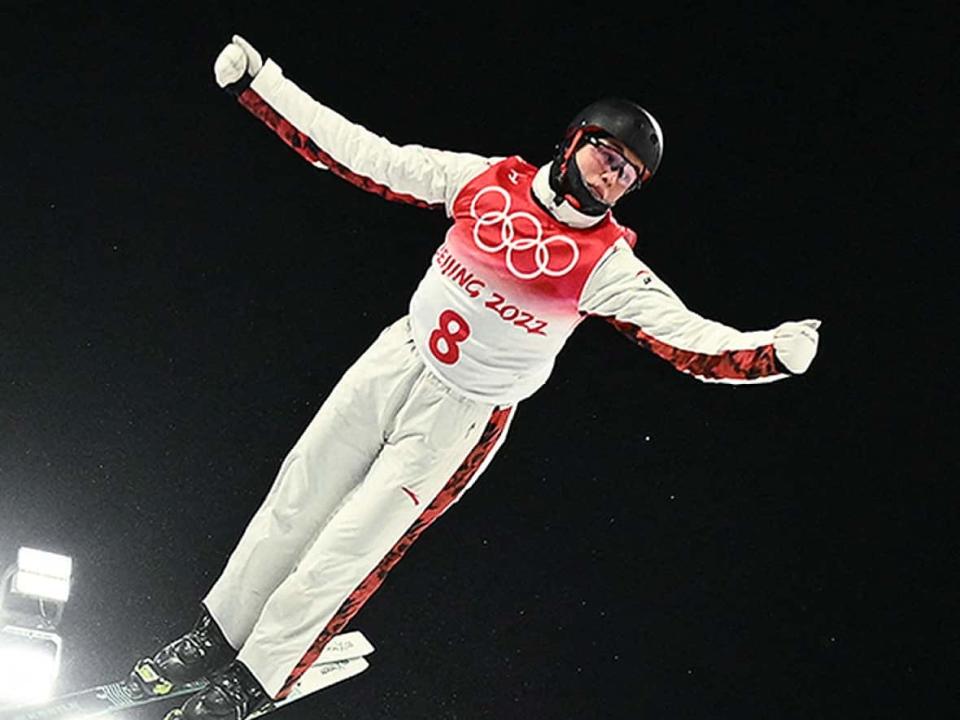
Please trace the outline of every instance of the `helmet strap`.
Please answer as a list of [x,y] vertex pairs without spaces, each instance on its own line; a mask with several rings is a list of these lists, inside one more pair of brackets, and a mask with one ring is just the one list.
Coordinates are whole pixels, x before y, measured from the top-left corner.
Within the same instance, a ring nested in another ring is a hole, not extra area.
[[586,127],[579,127],[559,150],[554,160],[550,175],[550,184],[555,194],[553,201],[555,205],[559,205],[565,200],[580,212],[587,215],[600,216],[609,210],[610,206],[596,199],[590,192],[583,180],[574,157],[575,153],[583,143]]

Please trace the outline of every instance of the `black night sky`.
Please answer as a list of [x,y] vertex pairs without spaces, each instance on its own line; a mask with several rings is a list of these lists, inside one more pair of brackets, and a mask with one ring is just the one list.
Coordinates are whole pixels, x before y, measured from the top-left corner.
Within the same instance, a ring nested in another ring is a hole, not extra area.
[[[610,7],[443,5],[443,12],[402,6],[258,3],[245,8],[162,4],[61,12],[54,3],[2,3],[3,101],[0,166],[0,567],[24,544],[67,553],[75,558],[76,582],[61,630],[67,646],[60,690],[75,690],[123,675],[133,661],[186,630],[288,451],[344,370],[406,306],[447,226],[444,214],[387,202],[308,166],[214,84],[211,65],[223,45],[238,31],[316,98],[393,141],[546,162],[570,116],[597,96],[627,95],[655,112],[665,132],[665,155],[656,180],[616,210],[640,234],[637,252],[696,312],[742,329],[767,329],[786,319],[822,318],[820,353],[806,377],[747,389],[701,384],[628,342],[603,321],[585,322],[570,340],[545,388],[520,406],[507,443],[477,485],[417,543],[353,623],[378,646],[365,675],[283,710],[277,719],[831,718],[956,717],[944,703],[956,701],[956,477],[955,302],[956,182],[940,178],[957,147],[949,31],[957,13],[880,4],[620,4]],[[157,706],[133,717],[161,718]]]

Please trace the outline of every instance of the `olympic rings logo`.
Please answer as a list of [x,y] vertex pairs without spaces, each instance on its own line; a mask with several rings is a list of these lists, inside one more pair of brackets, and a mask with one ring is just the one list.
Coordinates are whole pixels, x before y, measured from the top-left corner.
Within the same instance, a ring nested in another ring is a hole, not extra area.
[[[534,215],[524,211],[509,213],[510,205],[510,197],[507,191],[498,186],[488,186],[479,191],[473,198],[470,209],[471,215],[476,221],[473,230],[473,238],[478,248],[487,253],[496,253],[505,248],[506,267],[516,277],[523,280],[535,279],[543,275],[553,277],[560,277],[570,272],[576,265],[579,259],[579,249],[573,240],[563,235],[554,235],[544,239],[542,225]],[[566,245],[571,249],[571,260],[564,268],[556,269],[550,267],[551,254],[550,247],[558,243]],[[477,205],[482,195],[491,192],[497,193],[503,197],[503,208],[499,210],[488,210],[478,215]],[[535,270],[527,272],[518,269],[514,261],[514,254],[532,250]],[[492,226],[500,224],[500,242],[492,245],[480,236],[480,227]],[[534,231],[533,237],[518,237],[517,221],[524,220],[531,225]]]

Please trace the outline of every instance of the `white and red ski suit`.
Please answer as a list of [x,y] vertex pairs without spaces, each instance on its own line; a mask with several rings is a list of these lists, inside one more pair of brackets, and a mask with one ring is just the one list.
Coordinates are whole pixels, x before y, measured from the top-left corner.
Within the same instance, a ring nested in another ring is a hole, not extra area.
[[503,442],[518,403],[546,383],[557,355],[577,325],[588,316],[600,317],[683,372],[707,382],[760,383],[788,377],[775,360],[772,331],[743,332],[694,314],[632,251],[637,236],[608,213],[599,218],[582,214],[565,202],[555,206],[546,167],[537,168],[519,157],[495,158],[390,143],[312,99],[268,60],[238,99],[307,161],[385,198],[444,210],[453,222],[411,300],[408,314],[389,326],[345,374],[283,462],[276,481],[204,602],[243,661],[273,698],[283,698],[333,635],[341,631],[417,537],[476,481]]

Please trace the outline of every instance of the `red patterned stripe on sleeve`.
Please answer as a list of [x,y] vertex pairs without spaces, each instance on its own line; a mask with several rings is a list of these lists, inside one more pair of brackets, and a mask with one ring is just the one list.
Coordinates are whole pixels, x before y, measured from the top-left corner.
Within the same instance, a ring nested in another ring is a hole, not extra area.
[[774,345],[765,345],[751,349],[728,351],[713,355],[678,349],[654,338],[644,332],[636,325],[611,318],[606,319],[620,332],[639,345],[644,347],[673,365],[676,369],[704,378],[723,380],[751,380],[785,373],[776,364]]
[[395,192],[385,185],[376,182],[370,178],[357,174],[334,160],[329,154],[325,152],[307,135],[299,130],[284,118],[251,88],[247,88],[238,97],[240,104],[267,125],[292,149],[312,164],[320,163],[337,176],[364,190],[378,195],[387,199],[426,208],[441,207],[441,204],[428,203],[409,194]]

